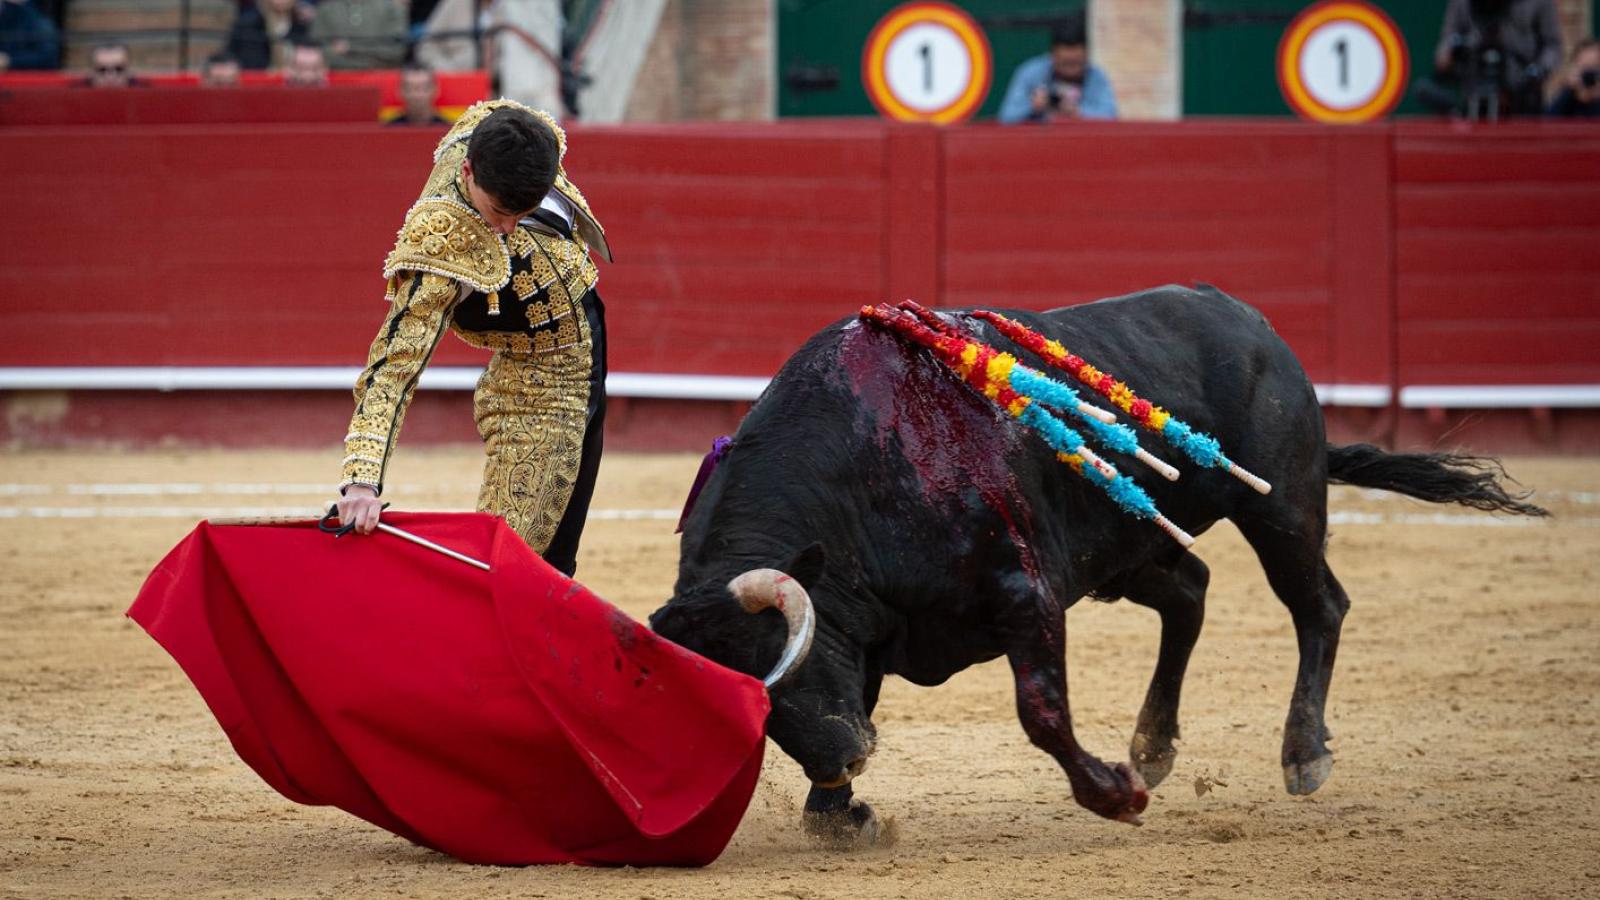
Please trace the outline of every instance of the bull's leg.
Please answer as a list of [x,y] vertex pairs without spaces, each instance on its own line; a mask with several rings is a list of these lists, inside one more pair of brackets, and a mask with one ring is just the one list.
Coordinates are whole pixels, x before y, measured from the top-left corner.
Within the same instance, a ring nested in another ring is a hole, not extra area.
[[1056,759],[1068,776],[1075,801],[1101,816],[1138,824],[1138,816],[1149,800],[1139,776],[1123,764],[1108,766],[1079,745],[1073,733],[1066,684],[1064,614],[1058,607],[1035,618],[1036,625],[1031,634],[1019,637],[1017,646],[1008,652],[1016,686],[1019,717],[1031,741]]
[[1331,738],[1324,721],[1326,702],[1348,598],[1326,563],[1323,553],[1325,511],[1319,502],[1312,509],[1305,509],[1289,527],[1260,521],[1236,521],[1258,556],[1274,591],[1291,612],[1296,631],[1299,653],[1299,668],[1284,731],[1282,758],[1286,788],[1290,794],[1310,794],[1322,785],[1330,773],[1334,758],[1324,742]]
[[1176,753],[1173,741],[1179,737],[1178,709],[1181,689],[1190,656],[1202,627],[1209,570],[1197,556],[1184,552],[1173,564],[1153,563],[1134,573],[1116,587],[1130,601],[1157,611],[1162,626],[1158,661],[1139,715],[1130,748],[1130,761],[1151,790],[1170,774]]
[[[813,784],[805,803],[802,825],[806,833],[823,845],[837,849],[846,849],[869,846],[877,842],[881,832],[880,824],[871,806],[853,797],[853,779],[862,769],[849,772],[852,780],[831,788]],[[869,668],[863,689],[863,708],[869,722],[879,696],[883,677],[881,669],[874,666]]]

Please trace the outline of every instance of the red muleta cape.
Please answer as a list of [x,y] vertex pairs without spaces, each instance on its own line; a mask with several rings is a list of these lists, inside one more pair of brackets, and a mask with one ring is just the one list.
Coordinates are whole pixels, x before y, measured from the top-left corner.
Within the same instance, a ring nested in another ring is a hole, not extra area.
[[244,761],[281,794],[302,804],[331,804],[415,842],[478,864],[566,863],[705,866],[721,854],[746,809],[759,774],[769,702],[762,684],[668,642],[544,563],[499,518],[477,514],[385,514],[384,521],[491,564],[489,573],[383,533],[334,539],[309,523],[238,526],[201,524],[154,569],[128,614],[167,650],[190,677]]

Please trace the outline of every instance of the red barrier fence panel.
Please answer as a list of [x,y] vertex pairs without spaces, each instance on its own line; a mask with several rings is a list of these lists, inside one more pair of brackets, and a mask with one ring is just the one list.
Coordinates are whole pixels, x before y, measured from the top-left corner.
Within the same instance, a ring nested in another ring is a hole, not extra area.
[[1394,357],[1395,279],[1392,142],[1388,128],[1344,128],[1333,131],[1330,166],[1331,224],[1329,335],[1331,362],[1329,399],[1336,405],[1387,405],[1395,389]]
[[6,197],[7,215],[1,217],[0,320],[8,337],[0,357],[9,366],[254,365],[358,365],[384,313],[381,263],[426,174],[437,134],[364,126],[140,127],[0,130],[0,196]]
[[1458,128],[1416,125],[1399,128],[1395,137],[1395,211],[1398,276],[1397,377],[1404,385],[1600,384],[1600,127],[1551,124]]
[[0,126],[151,125],[314,123],[369,123],[379,116],[380,90],[378,86],[357,84],[316,89],[293,89],[281,87],[246,87],[224,90],[205,90],[197,87],[167,86],[101,90],[71,87],[0,87]]
[[814,127],[687,126],[621,130],[596,128],[573,133],[568,168],[608,231],[616,263],[601,266],[600,292],[606,303],[613,370],[770,376],[807,336],[829,322],[883,298],[887,282],[885,186],[888,163],[883,128],[843,125]]
[[[390,118],[403,112],[403,102],[399,94],[400,69],[334,70],[328,74],[332,88],[369,87],[378,89],[380,106],[364,106],[360,116],[333,118],[322,112],[305,118],[298,110],[315,103],[316,90],[292,89],[298,95],[282,98],[283,107],[275,108],[243,95],[229,100],[235,89],[202,90],[198,74],[191,72],[137,72],[138,89],[87,90],[83,74],[61,70],[0,72],[0,124],[94,124],[178,122],[264,122],[371,121],[375,117]],[[436,105],[447,118],[453,118],[468,106],[490,96],[490,80],[487,71],[434,72],[438,93]],[[54,105],[72,107],[71,111],[51,113],[59,118],[9,119],[4,104],[11,94],[28,89],[71,90],[52,99]],[[241,90],[261,93],[285,87],[281,71],[247,70],[240,75]],[[208,104],[223,111],[206,119],[176,118],[162,107],[188,103]],[[176,88],[220,96],[192,101],[182,97],[156,103],[143,98],[146,91]],[[142,118],[130,119],[115,108],[119,95],[140,109]]]
[[[1050,308],[1170,282],[1210,282],[1261,308],[1322,385],[1373,387],[1377,405],[1406,385],[1600,384],[1600,153],[1600,127],[1508,126],[1467,130],[1419,125],[1330,128],[1294,123],[1204,122],[1009,129],[981,125],[938,129],[860,122],[574,127],[568,167],[607,227],[618,261],[601,267],[600,289],[608,305],[613,371],[768,376],[816,329],[869,303],[911,296],[942,305]],[[0,218],[2,366],[358,366],[383,314],[381,263],[428,170],[437,132],[363,125],[0,127],[0,188],[9,214]],[[446,340],[435,361],[476,364],[484,354]]]
[[1142,125],[1109,124],[1047,130],[987,128],[952,130],[946,137],[944,275],[947,304],[1050,308],[1116,295],[1167,282],[1213,284],[1259,307],[1291,344],[1314,379],[1325,380],[1333,376],[1331,339],[1336,259],[1330,220],[1334,214],[1333,131],[1292,125]]

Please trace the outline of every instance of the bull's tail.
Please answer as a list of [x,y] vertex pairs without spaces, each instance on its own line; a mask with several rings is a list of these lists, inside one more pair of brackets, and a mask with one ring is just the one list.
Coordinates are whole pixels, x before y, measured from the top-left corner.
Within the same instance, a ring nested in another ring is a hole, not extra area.
[[1488,457],[1440,453],[1389,453],[1369,444],[1356,444],[1342,447],[1328,446],[1329,481],[1395,492],[1435,503],[1454,503],[1482,510],[1534,516],[1549,516],[1548,510],[1526,501],[1532,492],[1514,494],[1507,491],[1505,482],[1514,483],[1498,460]]

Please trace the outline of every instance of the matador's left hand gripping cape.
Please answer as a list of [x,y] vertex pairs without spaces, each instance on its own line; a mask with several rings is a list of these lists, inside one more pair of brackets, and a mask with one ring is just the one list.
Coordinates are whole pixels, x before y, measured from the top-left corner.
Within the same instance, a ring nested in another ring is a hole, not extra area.
[[563,159],[566,151],[566,134],[548,114],[505,99],[478,103],[468,109],[443,138],[434,153],[434,166],[417,203],[410,210],[383,267],[391,311],[370,349],[368,363],[355,388],[356,409],[348,433],[340,487],[365,483],[379,490],[417,380],[447,327],[471,345],[526,355],[563,349],[590,339],[580,301],[599,279],[589,249],[611,260],[605,234],[581,193],[559,165],[554,189],[572,205],[575,222],[571,237],[534,219],[524,220],[509,236],[498,236],[471,206],[460,171],[473,130],[494,110],[508,106],[523,109],[553,129]]

